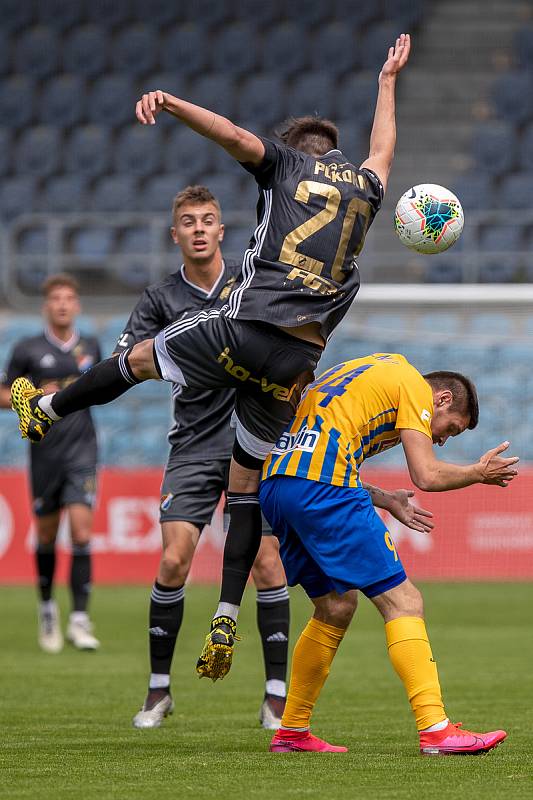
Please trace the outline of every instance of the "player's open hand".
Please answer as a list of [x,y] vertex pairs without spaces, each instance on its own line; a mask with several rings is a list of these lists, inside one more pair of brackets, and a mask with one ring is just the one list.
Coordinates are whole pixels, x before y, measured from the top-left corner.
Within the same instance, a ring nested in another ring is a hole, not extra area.
[[507,450],[510,442],[506,441],[496,447],[488,451],[480,458],[479,462],[482,478],[481,483],[501,486],[504,487],[518,475],[518,470],[516,466],[519,460],[519,457],[502,457],[500,454]]
[[389,48],[387,59],[379,75],[379,79],[387,75],[395,75],[404,67],[408,60],[410,51],[410,34],[401,34],[396,40],[395,45]]
[[390,500],[388,504],[388,510],[398,520],[411,529],[424,533],[428,533],[434,528],[434,524],[432,520],[433,514],[429,511],[419,507],[410,502],[410,498],[414,496],[414,490],[396,490],[390,493]]
[[160,89],[143,94],[142,98],[136,103],[136,116],[139,122],[144,125],[156,123],[155,117],[164,109],[164,94]]

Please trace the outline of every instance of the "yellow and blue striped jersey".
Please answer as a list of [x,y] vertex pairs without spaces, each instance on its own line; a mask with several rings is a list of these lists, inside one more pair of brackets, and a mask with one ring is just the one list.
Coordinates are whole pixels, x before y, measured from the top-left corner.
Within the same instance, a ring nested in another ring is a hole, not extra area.
[[401,428],[418,430],[431,438],[431,420],[433,412],[433,397],[431,387],[417,370],[400,354],[378,353],[343,363],[328,370],[307,387],[293,418],[267,458],[263,470],[263,479],[276,475],[289,475],[346,487],[361,487],[359,469],[364,460],[399,443]]

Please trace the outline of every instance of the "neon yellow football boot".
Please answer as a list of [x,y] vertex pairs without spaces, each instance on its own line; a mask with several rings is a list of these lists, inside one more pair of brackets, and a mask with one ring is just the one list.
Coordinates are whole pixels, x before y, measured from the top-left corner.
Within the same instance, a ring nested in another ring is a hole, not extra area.
[[230,617],[220,616],[213,619],[210,633],[207,635],[203,649],[196,666],[196,670],[200,678],[204,677],[211,678],[214,682],[218,679],[223,679],[231,667],[234,642],[239,639],[236,635],[236,623]]
[[21,432],[22,438],[27,438],[33,442],[39,442],[44,438],[54,421],[38,407],[38,398],[43,395],[42,390],[36,388],[28,378],[18,377],[11,386],[11,402],[12,408],[17,414],[19,418],[19,428]]

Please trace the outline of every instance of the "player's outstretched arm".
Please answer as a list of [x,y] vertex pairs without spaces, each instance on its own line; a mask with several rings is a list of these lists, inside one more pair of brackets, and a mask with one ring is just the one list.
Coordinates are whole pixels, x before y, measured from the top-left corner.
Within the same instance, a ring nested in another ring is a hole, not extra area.
[[424,491],[443,491],[462,488],[477,483],[481,483],[505,487],[519,474],[516,467],[519,457],[505,457],[501,455],[509,446],[509,442],[504,442],[484,454],[476,464],[466,465],[457,465],[437,459],[434,454],[431,439],[419,431],[404,428],[401,432],[401,440],[405,453],[411,479],[418,488]]
[[375,507],[385,509],[403,524],[412,529],[425,533],[429,533],[434,527],[432,520],[433,514],[429,511],[417,506],[410,502],[410,498],[414,497],[414,491],[410,490],[401,490],[388,491],[363,482],[363,487],[369,492],[372,502]]
[[401,34],[396,41],[394,46],[389,48],[387,59],[380,73],[378,80],[379,88],[370,140],[369,156],[360,167],[373,170],[379,177],[385,190],[393,158],[396,141],[395,103],[395,93],[396,77],[408,61],[410,50],[410,34]]
[[157,115],[164,110],[178,119],[199,134],[213,141],[222,147],[237,160],[244,163],[259,165],[263,159],[265,151],[262,141],[254,134],[237,126],[230,120],[214,112],[181,99],[160,90],[145,93],[136,105],[136,116],[139,122],[144,125],[155,124]]

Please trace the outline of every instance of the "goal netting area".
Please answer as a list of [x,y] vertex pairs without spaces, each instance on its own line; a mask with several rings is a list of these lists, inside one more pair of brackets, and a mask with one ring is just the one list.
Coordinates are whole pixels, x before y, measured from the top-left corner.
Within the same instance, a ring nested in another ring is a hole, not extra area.
[[[349,315],[343,322],[329,344],[320,367],[326,368],[339,361],[376,352],[400,352],[422,372],[444,369],[462,372],[474,381],[479,392],[480,416],[478,428],[447,442],[436,456],[458,463],[473,463],[486,451],[507,439],[510,443],[509,452],[520,457],[520,475],[510,487],[477,486],[445,493],[416,492],[416,501],[435,513],[435,532],[427,537],[409,530],[387,516],[387,521],[410,576],[423,579],[504,579],[533,579],[533,371],[533,285],[375,285],[362,286]],[[406,469],[402,450],[401,446],[368,461],[363,472],[369,481],[390,488],[413,488]]]

